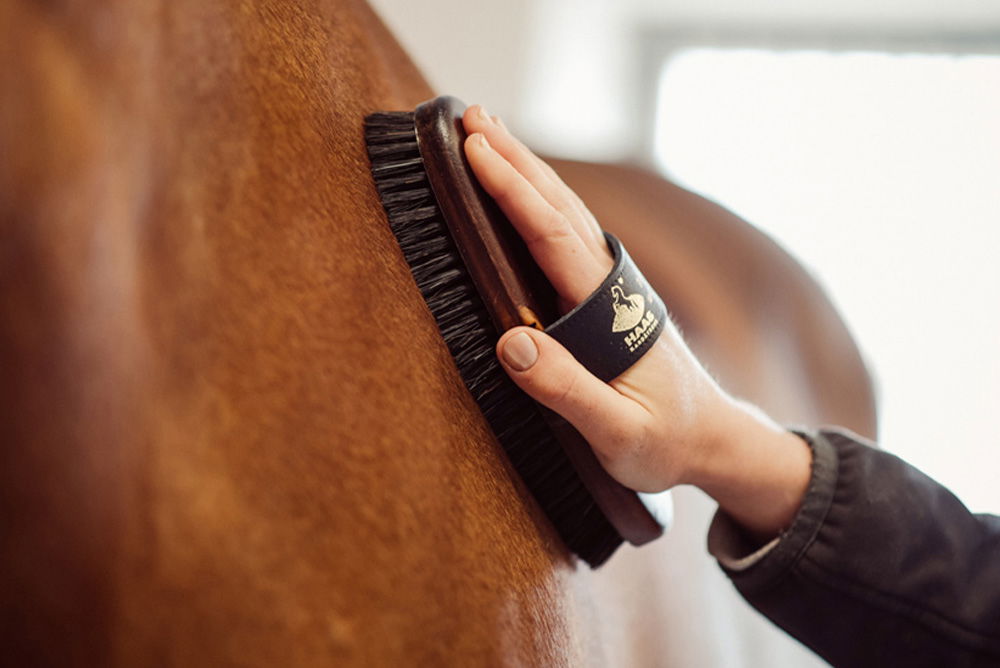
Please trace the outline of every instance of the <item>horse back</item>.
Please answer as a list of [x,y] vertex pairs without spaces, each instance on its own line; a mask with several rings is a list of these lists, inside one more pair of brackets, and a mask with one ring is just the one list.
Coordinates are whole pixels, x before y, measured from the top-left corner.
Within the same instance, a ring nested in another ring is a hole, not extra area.
[[513,474],[462,384],[387,225],[369,176],[361,119],[375,109],[410,109],[433,92],[366,4],[345,0],[308,3],[213,3],[173,0],[159,3],[4,3],[0,9],[0,296],[0,416],[2,439],[4,647],[16,664],[440,664],[459,655],[465,663],[562,665],[600,662],[632,639],[622,625],[631,613],[594,575],[576,568]]

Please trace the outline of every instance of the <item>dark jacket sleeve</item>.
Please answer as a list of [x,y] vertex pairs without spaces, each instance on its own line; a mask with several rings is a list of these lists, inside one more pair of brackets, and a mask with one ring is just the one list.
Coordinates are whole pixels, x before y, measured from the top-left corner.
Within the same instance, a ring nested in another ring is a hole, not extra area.
[[724,514],[717,514],[709,533],[709,547],[741,594],[764,615],[835,666],[1000,666],[1000,517],[973,514],[949,491],[897,457],[866,444],[861,438],[835,429],[802,435],[813,448],[812,480],[792,526],[773,542],[754,552],[736,526]]

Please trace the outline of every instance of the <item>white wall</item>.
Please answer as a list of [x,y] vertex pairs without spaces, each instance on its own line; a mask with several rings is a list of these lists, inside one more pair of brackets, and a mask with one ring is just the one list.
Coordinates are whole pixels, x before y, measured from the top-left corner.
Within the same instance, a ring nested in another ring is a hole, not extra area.
[[501,2],[481,2],[461,3],[454,0],[370,0],[371,6],[376,10],[406,49],[438,92],[457,96],[468,103],[480,102],[509,119],[515,115],[525,95],[525,73],[533,39],[532,26],[531,0],[505,0]]
[[[619,4],[626,8],[627,13],[661,21],[707,24],[825,25],[833,24],[861,28],[876,26],[900,27],[939,28],[974,30],[1000,25],[1000,10],[992,0],[839,0],[835,2],[815,0],[623,0]],[[571,0],[561,0],[571,5]]]
[[953,38],[1000,44],[1000,4],[991,0],[687,0],[510,0],[503,2],[459,2],[453,0],[371,0],[375,7],[438,89],[472,102],[482,102],[540,150],[568,157],[615,160],[629,155],[647,159],[645,126],[649,121],[650,86],[655,85],[656,73],[642,70],[649,49],[642,36],[657,28],[677,34],[710,38],[721,33],[767,31],[781,32],[796,27],[824,33],[892,33],[911,34],[946,33]]

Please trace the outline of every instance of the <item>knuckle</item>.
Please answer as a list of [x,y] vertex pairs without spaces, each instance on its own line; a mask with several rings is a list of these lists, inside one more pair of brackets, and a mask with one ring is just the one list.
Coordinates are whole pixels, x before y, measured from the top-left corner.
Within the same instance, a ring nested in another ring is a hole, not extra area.
[[577,382],[577,378],[576,374],[570,373],[558,373],[552,374],[556,380],[542,390],[540,399],[545,403],[554,406],[564,406],[573,400],[574,392]]
[[493,187],[492,196],[502,208],[512,204],[516,204],[517,200],[517,192],[515,180],[497,174]]
[[556,251],[569,245],[573,240],[573,230],[567,218],[560,212],[550,207],[546,209],[543,214],[539,215],[532,227],[530,236],[526,235],[525,240],[530,246],[542,246],[546,252]]
[[555,209],[550,209],[547,213],[545,223],[545,228],[541,236],[542,240],[547,243],[553,245],[564,244],[574,240],[575,236],[573,228],[568,218],[562,213]]

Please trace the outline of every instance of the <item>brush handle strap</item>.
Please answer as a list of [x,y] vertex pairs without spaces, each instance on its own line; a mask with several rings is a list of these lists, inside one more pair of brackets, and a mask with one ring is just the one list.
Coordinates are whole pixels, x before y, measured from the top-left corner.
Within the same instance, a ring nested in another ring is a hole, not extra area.
[[582,302],[544,330],[567,348],[580,363],[602,381],[610,381],[632,366],[655,342],[661,333],[667,320],[667,312],[662,300],[651,287],[617,238],[605,231],[605,237],[614,257],[614,265],[608,276],[597,289]]

